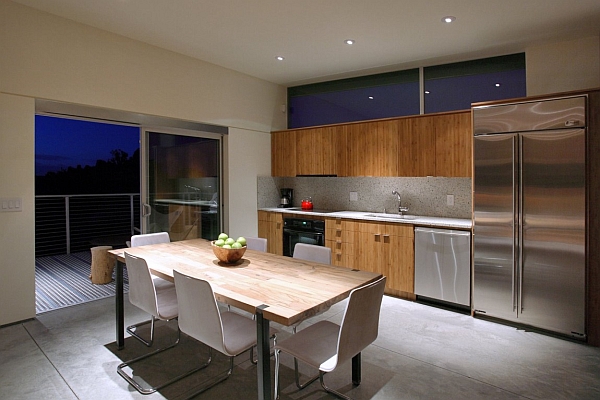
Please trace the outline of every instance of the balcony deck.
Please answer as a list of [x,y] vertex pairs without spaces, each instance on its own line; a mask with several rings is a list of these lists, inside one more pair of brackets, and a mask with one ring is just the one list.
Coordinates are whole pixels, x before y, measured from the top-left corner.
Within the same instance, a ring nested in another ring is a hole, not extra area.
[[[110,283],[102,285],[92,284],[90,279],[91,251],[84,251],[75,253],[40,257],[36,258],[35,278],[36,290],[36,314],[84,303],[112,296],[115,292],[115,284],[114,280]],[[127,269],[124,270],[124,290],[128,291]]]

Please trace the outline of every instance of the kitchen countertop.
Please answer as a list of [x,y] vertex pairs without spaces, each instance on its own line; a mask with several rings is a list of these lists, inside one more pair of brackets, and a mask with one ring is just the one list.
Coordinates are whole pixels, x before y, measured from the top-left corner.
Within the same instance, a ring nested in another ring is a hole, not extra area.
[[408,215],[400,216],[396,214],[361,211],[336,211],[320,210],[316,209],[309,211],[302,210],[298,207],[288,208],[282,208],[274,207],[272,208],[261,208],[260,211],[277,212],[291,214],[318,216],[333,218],[343,218],[359,220],[390,222],[409,224],[419,226],[460,229],[466,229],[470,230],[472,227],[472,219],[422,216]]

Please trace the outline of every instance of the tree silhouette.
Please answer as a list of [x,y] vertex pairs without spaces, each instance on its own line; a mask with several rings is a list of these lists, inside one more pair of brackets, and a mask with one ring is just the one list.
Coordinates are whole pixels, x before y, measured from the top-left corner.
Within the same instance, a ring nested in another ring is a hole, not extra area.
[[132,193],[140,193],[140,158],[138,148],[130,158],[124,150],[116,149],[111,151],[111,157],[108,161],[102,160],[97,160],[95,166],[83,166],[79,165],[56,172],[49,172],[43,176],[36,176],[36,195],[95,194]]

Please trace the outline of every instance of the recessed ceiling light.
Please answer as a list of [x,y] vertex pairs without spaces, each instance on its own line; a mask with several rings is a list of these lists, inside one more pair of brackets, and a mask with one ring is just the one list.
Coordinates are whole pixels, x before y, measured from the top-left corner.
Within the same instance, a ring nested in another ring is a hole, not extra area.
[[455,21],[456,19],[456,17],[452,16],[446,16],[442,18],[442,22],[449,23],[451,23]]
[[355,40],[351,39],[346,39],[344,42],[345,44],[350,45],[354,44],[355,42]]
[[275,58],[279,61],[283,61],[284,59],[284,57],[282,56],[278,56]]
[[368,99],[372,100],[375,98],[372,96],[368,96]]
[[425,94],[429,94],[431,92],[427,90],[426,89]]
[[502,85],[500,83],[496,83],[495,85],[496,87],[500,87]]

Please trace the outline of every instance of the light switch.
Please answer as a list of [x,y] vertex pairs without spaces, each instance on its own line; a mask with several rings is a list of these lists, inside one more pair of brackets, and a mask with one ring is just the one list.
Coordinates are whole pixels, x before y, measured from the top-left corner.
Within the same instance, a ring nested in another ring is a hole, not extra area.
[[350,201],[358,201],[358,193],[356,192],[350,192]]
[[4,212],[18,212],[22,211],[22,199],[20,198],[2,198],[0,199],[1,205],[1,211]]

